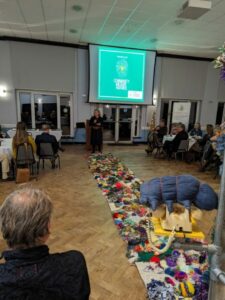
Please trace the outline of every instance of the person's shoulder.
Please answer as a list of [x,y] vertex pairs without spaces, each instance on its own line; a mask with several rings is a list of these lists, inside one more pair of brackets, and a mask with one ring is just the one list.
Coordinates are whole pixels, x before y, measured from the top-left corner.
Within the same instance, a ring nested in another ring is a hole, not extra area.
[[41,138],[41,134],[39,134],[35,137],[35,141],[39,140]]
[[60,253],[58,253],[52,254],[50,255],[58,260],[63,261],[63,264],[68,265],[76,265],[83,264],[85,262],[84,255],[79,251],[75,250],[72,250]]
[[28,141],[33,141],[34,139],[32,135],[28,135]]

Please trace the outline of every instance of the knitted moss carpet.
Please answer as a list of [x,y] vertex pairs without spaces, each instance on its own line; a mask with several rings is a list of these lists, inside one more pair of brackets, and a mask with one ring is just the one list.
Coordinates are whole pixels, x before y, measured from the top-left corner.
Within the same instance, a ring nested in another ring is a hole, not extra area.
[[[109,153],[104,155],[91,155],[88,161],[89,167],[98,185],[106,199],[112,212],[112,216],[122,238],[127,243],[127,257],[130,263],[136,265],[142,279],[147,289],[148,299],[155,300],[171,300],[182,299],[207,300],[208,296],[209,277],[208,258],[206,253],[192,250],[185,251],[169,248],[165,253],[160,254],[152,250],[147,237],[146,230],[146,219],[149,215],[149,211],[148,207],[140,204],[139,201],[141,180],[135,176],[133,172],[129,169],[120,160]],[[154,245],[159,249],[164,248],[167,241],[166,237],[154,236]],[[182,239],[182,242],[187,243],[191,241]]]

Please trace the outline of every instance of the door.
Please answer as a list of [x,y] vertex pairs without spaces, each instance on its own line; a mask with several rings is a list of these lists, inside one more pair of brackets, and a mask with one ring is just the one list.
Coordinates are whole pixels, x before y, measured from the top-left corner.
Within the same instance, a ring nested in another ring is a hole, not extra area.
[[219,125],[225,121],[224,117],[225,115],[225,106],[223,102],[219,102],[218,104],[217,111],[216,120],[216,124]]
[[177,123],[181,122],[185,124],[186,128],[188,131],[193,127],[194,123],[199,121],[201,101],[191,101],[179,100],[173,101],[175,100],[162,99],[160,113],[160,118],[166,120],[167,127],[170,128],[172,122],[173,123]]
[[131,143],[133,137],[139,133],[139,123],[140,117],[139,119],[140,112],[138,107],[132,106],[110,105],[105,105],[103,108],[103,117],[104,121],[103,126],[103,141],[106,143]]
[[127,106],[123,107],[119,106],[121,107],[118,107],[118,118],[119,116],[118,125],[118,143],[122,143],[126,142],[131,143],[132,139],[132,131],[133,133],[132,126],[132,107]]
[[103,108],[103,121],[104,119],[103,126],[103,141],[107,143],[115,143],[116,139],[117,141],[116,130],[117,110],[117,106],[109,105],[105,105]]
[[59,99],[60,97],[60,121],[62,133],[63,136],[71,136],[73,135],[73,131],[71,113],[71,97],[70,95],[66,95],[60,94]]

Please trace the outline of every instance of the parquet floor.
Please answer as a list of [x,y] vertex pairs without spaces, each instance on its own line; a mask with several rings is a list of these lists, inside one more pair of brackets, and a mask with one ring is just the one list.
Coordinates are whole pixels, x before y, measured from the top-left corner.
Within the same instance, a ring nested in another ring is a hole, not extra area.
[[[34,186],[47,190],[53,200],[54,206],[54,213],[52,223],[51,236],[48,243],[50,247],[51,252],[57,252],[66,251],[72,249],[77,249],[83,252],[86,258],[91,282],[91,300],[142,300],[146,299],[146,294],[144,286],[135,267],[130,266],[125,256],[125,245],[119,236],[116,228],[112,220],[110,211],[105,200],[97,186],[95,181],[87,168],[87,154],[83,145],[68,145],[65,152],[61,155],[62,167],[61,171],[48,169],[41,170],[39,180],[31,183]],[[139,146],[105,146],[105,152],[111,152],[122,159],[135,173],[139,178],[148,179],[157,176],[188,173],[198,177],[200,179],[210,183],[217,191],[219,187],[219,181],[212,179],[212,173],[198,173],[198,166],[194,164],[188,166],[187,163],[162,160],[157,160],[146,156],[144,152],[144,145]],[[16,183],[0,183],[0,203],[3,201],[4,197],[12,191],[17,188]],[[210,236],[210,229],[216,212],[210,212],[205,217],[201,225],[205,232]],[[0,252],[6,247],[1,238],[0,240]],[[223,298],[214,298],[219,300]]]

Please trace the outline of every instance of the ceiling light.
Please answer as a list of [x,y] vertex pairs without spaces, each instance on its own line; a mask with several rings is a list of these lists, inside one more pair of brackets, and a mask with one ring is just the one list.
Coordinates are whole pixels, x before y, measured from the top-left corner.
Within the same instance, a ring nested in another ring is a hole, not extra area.
[[77,30],[75,29],[70,29],[69,32],[75,34],[77,33]]
[[4,86],[0,86],[0,97],[6,97],[6,87]]
[[72,10],[73,10],[77,12],[81,11],[82,10],[82,6],[78,5],[74,5],[72,6]]
[[183,5],[178,15],[178,17],[187,19],[191,19],[194,20],[199,18],[204,14],[211,10],[212,6],[212,1],[204,0],[187,0]]

